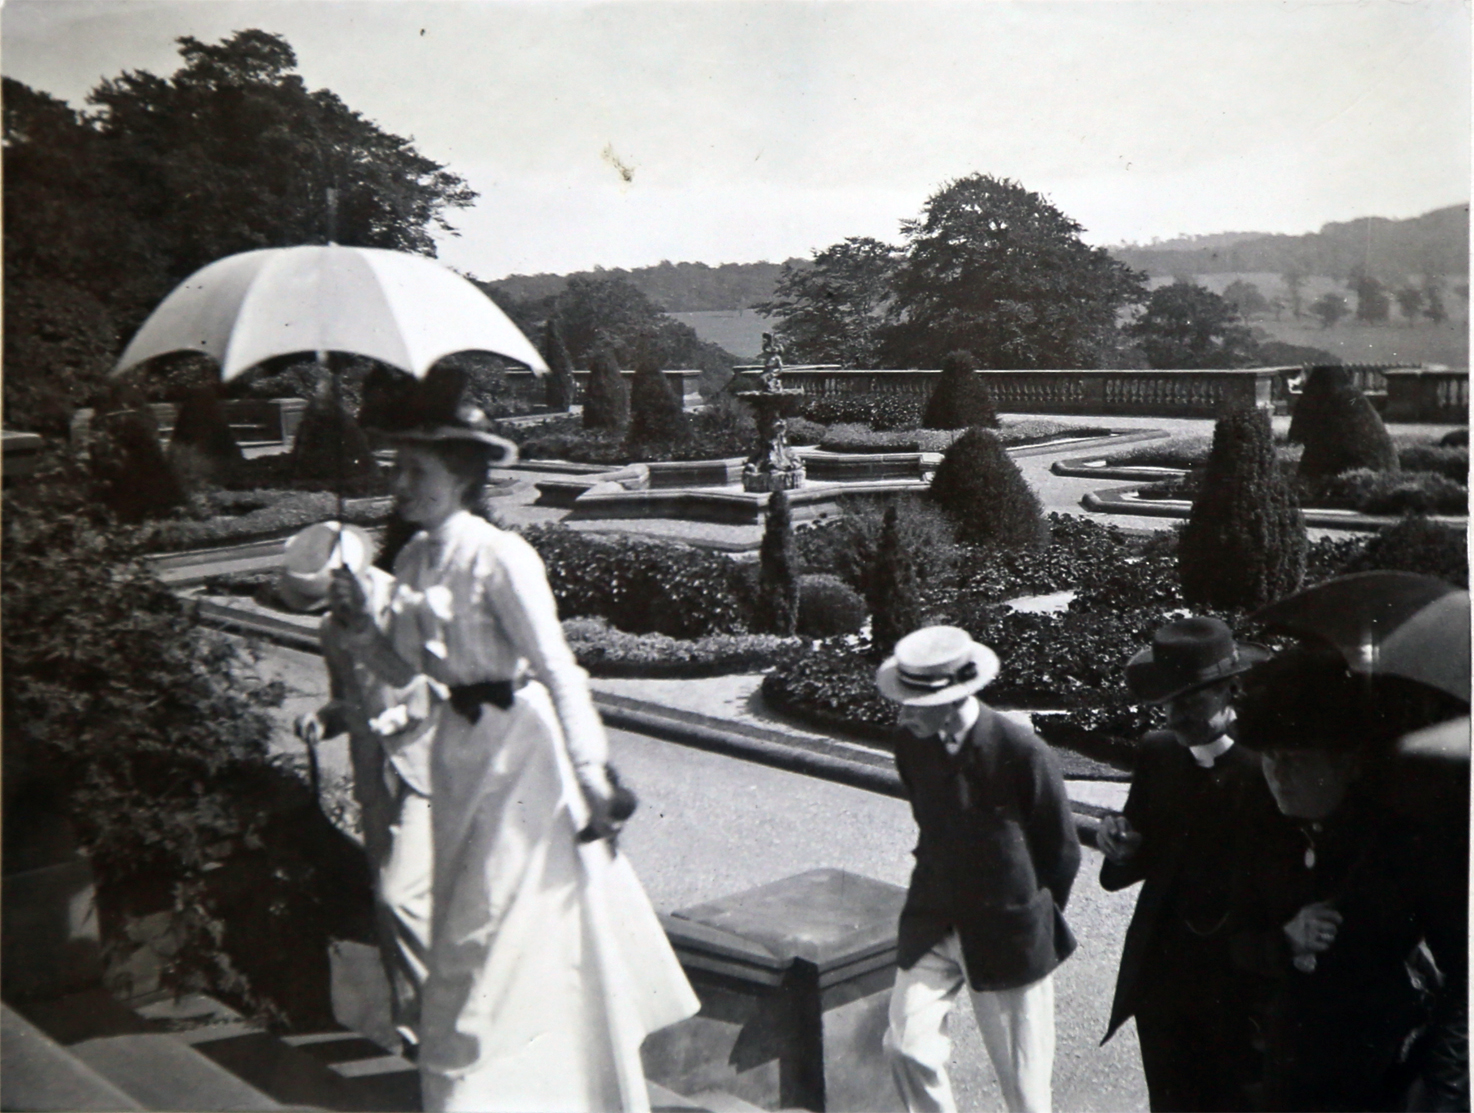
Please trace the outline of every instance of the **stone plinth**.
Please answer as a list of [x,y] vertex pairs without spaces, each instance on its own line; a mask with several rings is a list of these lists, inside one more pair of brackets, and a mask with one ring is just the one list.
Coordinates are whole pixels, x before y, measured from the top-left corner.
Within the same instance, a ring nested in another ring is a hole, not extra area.
[[901,888],[836,869],[819,869],[663,917],[667,933],[703,1005],[698,1015],[652,1035],[644,1046],[646,1071],[653,1080],[683,1094],[720,1089],[766,1109],[792,1108],[881,1111],[902,1109],[882,1047],[895,968],[896,928],[905,893]]
[[744,490],[751,492],[765,492],[796,489],[803,486],[805,478],[804,464],[788,445],[786,437],[786,418],[797,413],[801,405],[804,391],[794,388],[769,389],[740,391],[735,396],[753,409],[758,431],[758,442],[755,452],[743,466],[742,481]]

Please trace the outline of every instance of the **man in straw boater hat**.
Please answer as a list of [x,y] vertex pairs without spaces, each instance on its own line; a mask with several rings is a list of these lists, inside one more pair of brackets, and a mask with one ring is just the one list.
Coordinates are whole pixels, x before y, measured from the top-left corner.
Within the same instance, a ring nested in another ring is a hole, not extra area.
[[1080,847],[1060,771],[1052,751],[1030,728],[986,706],[975,695],[999,672],[997,655],[957,627],[921,628],[902,639],[876,675],[880,693],[901,705],[894,756],[919,829],[915,868],[899,925],[897,978],[892,995],[885,1043],[898,1089],[909,1111],[952,1111],[955,1107],[946,1065],[950,1049],[946,1017],[965,983],[1008,1110],[1049,1110],[1054,1046],[1053,970],[1074,951],[1075,941],[1062,915],[1080,862]]
[[1168,623],[1155,632],[1151,646],[1133,656],[1126,666],[1126,683],[1139,702],[1166,706],[1167,730],[1149,732],[1141,741],[1124,814],[1104,817],[1097,837],[1104,856],[1100,884],[1110,892],[1143,882],[1123,949],[1106,1042],[1129,1016],[1135,1017],[1151,1108],[1156,1111],[1240,1110],[1248,1107],[1244,1086],[1255,1074],[1252,1032],[1241,978],[1233,972],[1226,929],[1236,852],[1251,811],[1273,809],[1256,755],[1234,744],[1234,702],[1241,674],[1270,656],[1262,647],[1236,642],[1225,623],[1210,617],[1190,617]]
[[[392,1019],[407,1054],[413,1054],[418,1040],[419,996],[425,980],[430,933],[432,849],[428,752],[438,699],[433,680],[418,675],[403,689],[387,685],[348,652],[348,627],[331,612],[321,620],[320,641],[330,681],[330,702],[297,720],[296,732],[310,747],[346,731],[366,850],[376,870],[376,915],[381,958],[389,984]],[[283,564],[274,587],[278,599],[301,612],[327,608],[335,571],[343,568],[356,579],[381,630],[389,627],[395,580],[371,564],[374,540],[361,528],[329,521],[310,526],[287,541]]]

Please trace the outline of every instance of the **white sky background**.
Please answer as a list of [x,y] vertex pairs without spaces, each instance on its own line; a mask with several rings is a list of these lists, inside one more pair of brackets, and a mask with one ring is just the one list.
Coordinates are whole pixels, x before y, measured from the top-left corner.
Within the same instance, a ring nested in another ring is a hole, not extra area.
[[[6,0],[0,19],[0,70],[81,107],[88,89],[128,68],[168,75],[180,65],[173,39],[186,33],[209,42],[251,26],[285,35],[309,87],[330,87],[349,105],[466,178],[482,196],[474,209],[451,215],[462,234],[441,244],[441,259],[480,277],[690,260],[718,264],[805,255],[853,234],[899,241],[899,225],[947,180],[977,171],[1013,178],[1050,198],[1101,244],[1232,230],[1303,232],[1359,216],[1407,217],[1470,198],[1470,9],[1467,0],[1330,0],[1303,2],[1160,0],[970,0],[962,3],[745,0],[446,2],[439,0]],[[606,151],[634,173],[627,183]]]

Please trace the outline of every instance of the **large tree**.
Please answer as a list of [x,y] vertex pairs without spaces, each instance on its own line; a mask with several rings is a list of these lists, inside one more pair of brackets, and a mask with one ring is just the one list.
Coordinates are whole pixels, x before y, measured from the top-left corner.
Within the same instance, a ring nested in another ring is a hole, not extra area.
[[973,351],[983,369],[1092,368],[1105,363],[1119,346],[1118,311],[1144,299],[1143,276],[1081,240],[1082,227],[1037,194],[1012,181],[976,174],[950,183],[929,199],[920,218],[902,223],[908,244],[894,281],[886,355],[894,366],[935,366],[944,354],[957,348]]
[[883,317],[897,263],[897,249],[872,238],[852,237],[816,253],[809,267],[786,262],[776,283],[773,299],[753,306],[760,313],[779,322],[775,329],[794,361],[818,363],[838,363],[848,367],[869,368],[877,365]]
[[702,342],[692,327],[673,319],[623,275],[586,277],[574,276],[551,304],[540,307],[544,312],[556,313],[567,348],[575,366],[588,366],[599,348],[607,348],[621,365],[628,366],[649,360],[666,369],[695,368],[715,372],[728,372],[735,361],[731,354],[713,344]]
[[248,249],[336,239],[342,243],[434,253],[433,228],[449,228],[445,215],[476,197],[460,178],[418,153],[410,140],[387,133],[326,90],[309,91],[294,70],[296,57],[286,39],[249,29],[211,45],[186,36],[178,40],[184,64],[169,78],[134,70],[101,83],[88,98],[94,110],[84,116],[58,100],[8,78],[4,80],[5,397],[8,423],[60,433],[68,410],[89,400],[119,348],[151,308],[180,280],[214,258]]
[[1152,368],[1214,369],[1250,366],[1258,359],[1257,345],[1232,304],[1206,288],[1191,283],[1178,282],[1153,290],[1143,314],[1124,330],[1142,347]]

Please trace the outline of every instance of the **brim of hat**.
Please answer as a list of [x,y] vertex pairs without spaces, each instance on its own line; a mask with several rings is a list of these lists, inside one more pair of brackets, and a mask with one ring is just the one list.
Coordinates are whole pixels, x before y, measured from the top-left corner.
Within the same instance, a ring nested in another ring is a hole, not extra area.
[[[358,566],[346,565],[356,574],[360,574],[371,564],[378,549],[378,544],[370,533],[362,527],[351,523],[339,523],[339,533],[357,539],[362,563]],[[301,591],[309,593],[314,590],[313,583],[318,577],[322,577],[323,583],[322,591],[326,593],[326,583],[331,580],[330,572],[325,570],[311,573],[300,573],[283,568],[279,570],[281,577],[295,582]],[[299,534],[288,540],[287,545],[291,543]],[[336,551],[337,542],[333,544]]]
[[1180,675],[1162,667],[1155,661],[1153,650],[1148,648],[1134,655],[1126,665],[1125,674],[1126,683],[1132,694],[1142,703],[1159,704],[1194,690],[1214,684],[1241,674],[1272,657],[1272,652],[1265,647],[1253,643],[1235,642],[1239,655],[1239,664],[1232,669],[1207,680],[1194,681],[1186,684],[1181,683]]
[[971,680],[934,691],[920,692],[902,682],[896,657],[890,657],[877,669],[876,686],[885,698],[901,704],[913,706],[929,706],[951,703],[980,690],[997,677],[1000,665],[997,655],[987,646],[974,644],[971,654],[973,663],[977,666],[977,675]]
[[271,596],[278,603],[290,611],[297,613],[314,613],[324,611],[327,606],[327,596],[325,591],[320,593],[309,588],[305,588],[288,573],[282,570],[271,585]]
[[453,426],[435,426],[410,430],[386,432],[382,434],[389,443],[423,444],[456,441],[473,442],[498,452],[492,463],[514,463],[518,456],[518,446],[509,440],[484,431]]

